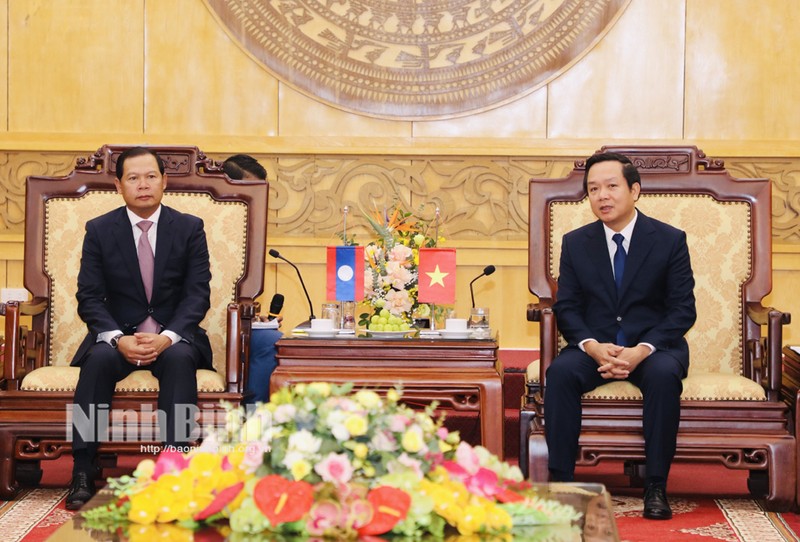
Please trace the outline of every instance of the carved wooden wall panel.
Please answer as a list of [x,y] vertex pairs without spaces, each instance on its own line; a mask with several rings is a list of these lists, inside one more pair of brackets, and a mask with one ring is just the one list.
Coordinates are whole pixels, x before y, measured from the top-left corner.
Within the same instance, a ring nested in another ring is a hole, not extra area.
[[[523,240],[527,238],[527,184],[530,177],[563,177],[571,170],[574,160],[568,158],[477,156],[364,156],[300,155],[290,156],[258,155],[259,160],[266,166],[271,183],[269,230],[270,236],[335,238],[342,228],[342,210],[346,204],[350,209],[347,231],[363,241],[371,237],[371,233],[360,211],[393,206],[394,201],[415,212],[422,206],[421,216],[431,220],[438,205],[443,223],[441,234],[453,240]],[[22,233],[24,220],[24,186],[27,175],[63,176],[73,169],[78,158],[87,158],[92,152],[81,153],[54,153],[26,152],[0,153],[0,233]],[[800,159],[738,159],[725,159],[725,165],[735,177],[767,177],[773,181],[773,237],[775,242],[800,244]],[[222,160],[226,156],[212,155],[213,159]]]
[[204,0],[241,46],[282,80],[310,96],[347,110],[385,118],[409,119],[438,118],[468,113],[500,105],[528,93],[551,79],[583,53],[611,26],[630,0],[334,0]]

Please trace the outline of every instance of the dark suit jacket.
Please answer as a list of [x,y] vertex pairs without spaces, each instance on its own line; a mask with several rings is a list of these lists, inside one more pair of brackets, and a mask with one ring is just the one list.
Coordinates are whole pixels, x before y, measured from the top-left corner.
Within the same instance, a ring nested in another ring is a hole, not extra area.
[[559,329],[570,345],[575,346],[585,339],[593,338],[601,342],[616,342],[617,329],[621,326],[630,345],[646,342],[675,356],[688,371],[689,359],[688,346],[684,336],[696,320],[695,298],[693,293],[694,281],[685,232],[639,213],[630,242],[620,294],[617,292],[602,222],[597,221],[577,229],[565,235],[563,240],[556,302],[554,308]]
[[87,222],[78,281],[77,299],[79,316],[87,325],[89,332],[72,360],[72,365],[79,365],[99,333],[119,329],[126,334],[132,334],[138,324],[150,315],[164,328],[174,332],[196,347],[201,356],[199,367],[211,367],[211,348],[205,332],[199,325],[210,307],[210,267],[207,243],[202,220],[192,215],[184,214],[163,205],[157,230],[153,293],[151,303],[147,300],[140,272],[131,224],[124,206]]

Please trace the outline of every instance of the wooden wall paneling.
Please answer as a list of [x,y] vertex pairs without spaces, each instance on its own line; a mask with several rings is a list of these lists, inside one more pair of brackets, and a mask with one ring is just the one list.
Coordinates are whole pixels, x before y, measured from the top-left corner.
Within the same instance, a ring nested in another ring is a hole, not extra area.
[[536,138],[543,139],[547,137],[547,88],[543,87],[530,94],[491,110],[474,114],[464,117],[438,121],[417,121],[413,123],[413,137],[440,137],[449,138],[470,137],[491,139],[496,138]]
[[687,139],[797,140],[800,136],[800,82],[797,66],[800,37],[796,30],[797,3],[791,0],[772,0],[755,3],[746,0],[687,0],[687,21],[685,135]]
[[218,134],[273,136],[278,134],[278,82],[233,42],[202,1],[196,0],[176,0],[169,2],[147,2],[145,11],[147,28],[146,57],[146,133],[187,134],[176,143],[197,144],[189,140],[188,134]]
[[350,137],[407,138],[412,137],[412,122],[406,121],[382,120],[344,111],[318,101],[305,95],[281,82],[280,89],[280,136],[342,136],[342,148],[346,150],[350,146],[345,138]]
[[8,71],[8,5],[9,0],[0,0],[0,76],[0,109],[0,132],[8,132],[8,79],[7,75]]
[[[685,0],[633,0],[617,22],[602,41],[581,60],[565,73],[549,84],[547,137],[552,139],[565,138],[611,138],[680,139],[682,135]],[[713,33],[715,28],[707,24],[710,19],[703,17],[707,31]]]
[[141,132],[143,115],[143,39],[144,33],[143,10],[144,0],[82,0],[79,6],[72,3],[46,0],[15,0],[8,3],[8,19],[9,63],[7,72],[8,90],[8,132],[71,132],[120,133]]

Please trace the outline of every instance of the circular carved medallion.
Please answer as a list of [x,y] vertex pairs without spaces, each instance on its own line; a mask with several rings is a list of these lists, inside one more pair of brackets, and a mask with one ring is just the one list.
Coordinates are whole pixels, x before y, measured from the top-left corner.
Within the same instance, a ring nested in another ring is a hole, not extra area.
[[347,110],[383,118],[410,119],[444,118],[492,108],[520,97],[543,85],[587,50],[614,22],[630,0],[205,0],[240,45],[279,78],[307,95]]

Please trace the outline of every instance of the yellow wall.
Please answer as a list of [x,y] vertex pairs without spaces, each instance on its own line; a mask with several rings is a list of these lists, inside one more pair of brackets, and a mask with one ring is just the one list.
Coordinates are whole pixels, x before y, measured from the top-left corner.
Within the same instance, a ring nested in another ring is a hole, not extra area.
[[[0,208],[0,285],[22,286],[22,192],[27,174],[64,174],[75,160],[106,143],[191,144],[218,158],[234,152],[251,152],[268,162],[272,183],[269,244],[300,265],[317,305],[323,300],[324,246],[332,242],[336,218],[320,218],[320,204],[332,192],[331,213],[342,201],[364,201],[359,181],[338,193],[333,187],[342,174],[294,176],[298,163],[307,172],[351,161],[368,164],[370,171],[387,171],[386,163],[396,163],[402,179],[413,178],[413,165],[421,160],[456,171],[449,180],[428,168],[419,174],[427,183],[421,197],[445,194],[448,210],[470,208],[481,167],[492,173],[495,206],[480,206],[474,231],[461,230],[448,239],[458,250],[460,300],[456,308],[463,314],[469,303],[468,283],[488,262],[498,266],[498,273],[475,283],[478,302],[491,307],[503,348],[535,348],[537,327],[525,321],[525,305],[534,298],[527,293],[525,223],[509,219],[510,227],[498,234],[493,229],[496,208],[509,217],[524,205],[527,176],[563,176],[574,159],[587,156],[604,144],[690,143],[715,158],[723,158],[737,176],[767,176],[774,180],[775,203],[774,294],[766,301],[800,316],[800,210],[796,195],[800,181],[800,72],[800,37],[791,26],[796,10],[795,0],[763,0],[755,10],[748,0],[632,0],[615,25],[590,51],[545,86],[516,101],[482,113],[452,120],[412,121],[381,120],[345,112],[312,99],[274,78],[235,43],[201,0],[0,0],[0,79],[0,184],[4,190]],[[293,323],[308,316],[293,269],[271,262],[267,268],[266,302],[276,289],[287,296],[286,322]],[[787,342],[800,343],[800,317],[786,329]],[[419,195],[404,186],[397,190],[412,200]]]

